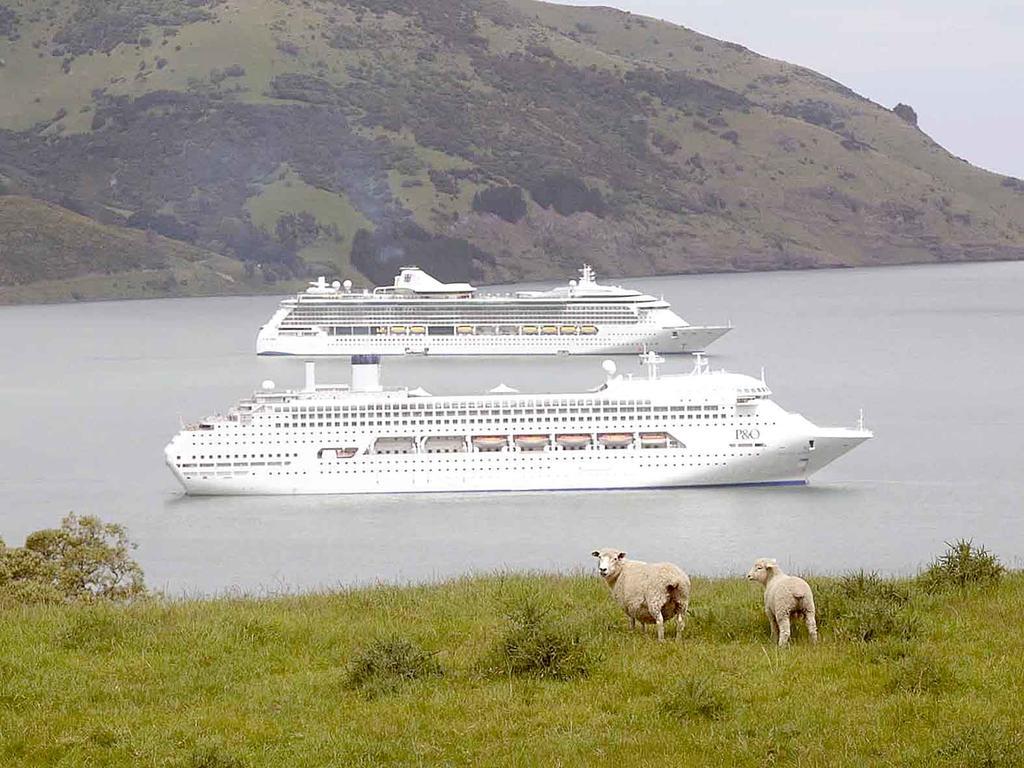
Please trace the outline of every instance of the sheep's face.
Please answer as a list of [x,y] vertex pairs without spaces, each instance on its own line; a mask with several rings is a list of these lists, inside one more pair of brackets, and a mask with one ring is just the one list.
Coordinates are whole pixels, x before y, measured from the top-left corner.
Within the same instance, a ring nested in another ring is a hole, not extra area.
[[616,549],[605,548],[592,551],[592,556],[598,559],[598,570],[601,576],[606,578],[615,576],[621,568],[622,563],[625,559],[626,553]]
[[768,558],[759,558],[754,564],[747,575],[748,580],[756,581],[763,585],[767,583],[773,571],[777,569],[777,563],[774,559]]

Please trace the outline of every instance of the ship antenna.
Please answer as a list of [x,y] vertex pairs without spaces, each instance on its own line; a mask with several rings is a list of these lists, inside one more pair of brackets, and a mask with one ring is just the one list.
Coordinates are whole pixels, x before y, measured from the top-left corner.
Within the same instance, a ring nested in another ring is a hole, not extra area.
[[705,352],[701,351],[694,351],[692,354],[694,358],[694,365],[693,374],[698,375],[705,373],[707,369],[708,363]]
[[864,430],[864,409],[860,407],[859,411],[858,428],[861,432]]
[[760,377],[762,384],[766,385],[765,372],[765,368],[763,365],[761,368],[761,373]]
[[648,370],[648,376],[649,380],[656,380],[658,373],[658,367],[665,359],[653,351],[649,351],[645,343],[643,351],[640,355],[640,359],[642,364],[647,366]]

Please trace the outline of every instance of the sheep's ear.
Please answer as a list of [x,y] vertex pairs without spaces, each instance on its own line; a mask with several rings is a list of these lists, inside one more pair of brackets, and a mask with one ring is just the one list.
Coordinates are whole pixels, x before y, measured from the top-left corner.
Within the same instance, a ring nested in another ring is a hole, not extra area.
[[626,554],[625,552],[619,552],[616,558],[620,560],[625,558]]
[[593,557],[599,557],[600,555],[599,551],[597,550],[595,550],[591,553]]

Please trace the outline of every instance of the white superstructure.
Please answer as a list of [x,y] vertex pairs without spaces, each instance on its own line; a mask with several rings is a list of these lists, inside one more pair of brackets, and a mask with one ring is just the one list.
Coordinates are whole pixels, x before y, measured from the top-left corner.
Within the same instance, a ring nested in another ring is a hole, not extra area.
[[410,492],[634,488],[711,485],[804,483],[812,474],[873,435],[862,428],[821,428],[775,404],[763,380],[719,371],[709,372],[701,355],[692,374],[657,376],[658,355],[645,353],[646,377],[616,376],[614,362],[605,361],[606,382],[590,392],[526,395],[503,385],[481,396],[434,396],[422,390],[383,390],[379,383],[377,356],[353,357],[353,385],[317,385],[313,362],[307,362],[306,386],[299,391],[276,391],[272,382],[224,414],[181,429],[164,450],[168,465],[189,494],[397,493]]
[[442,283],[416,267],[402,267],[392,286],[353,291],[350,282],[328,284],[323,276],[297,297],[286,299],[257,336],[257,353],[267,355],[429,354],[434,355],[592,354],[633,353],[645,348],[660,352],[688,352],[702,350],[729,330],[729,326],[691,326],[676,314],[666,301],[634,290],[597,283],[591,267],[584,265],[579,280],[548,291],[521,291],[511,294],[479,294],[467,283]]

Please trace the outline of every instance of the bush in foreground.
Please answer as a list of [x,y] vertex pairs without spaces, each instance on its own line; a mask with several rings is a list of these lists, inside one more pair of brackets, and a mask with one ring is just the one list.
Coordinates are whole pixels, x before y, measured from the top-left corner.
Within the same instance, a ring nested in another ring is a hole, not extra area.
[[533,601],[528,600],[508,615],[508,625],[503,635],[494,646],[485,664],[486,670],[493,674],[546,679],[567,680],[587,675],[590,662],[590,655],[580,636],[554,619],[550,613]]
[[41,530],[30,534],[22,548],[6,548],[0,540],[0,603],[49,603],[65,601],[86,602],[98,600],[123,601],[143,595],[145,590],[142,568],[129,554],[137,546],[130,541],[123,526],[103,522],[92,516],[77,516],[72,513],[63,519],[59,528]]
[[356,653],[349,666],[345,682],[347,687],[362,691],[371,697],[396,690],[403,683],[418,679],[443,676],[443,669],[434,655],[410,640],[396,637],[377,639]]
[[920,584],[926,591],[931,593],[973,587],[986,588],[997,584],[1005,572],[1005,568],[994,554],[987,551],[983,546],[975,547],[972,540],[959,539],[953,543],[947,543],[947,550],[935,559],[919,577]]

